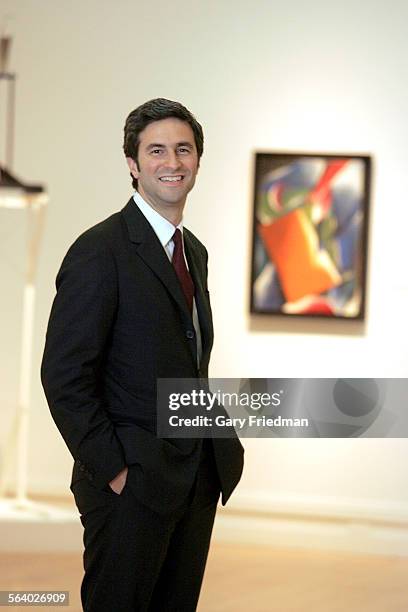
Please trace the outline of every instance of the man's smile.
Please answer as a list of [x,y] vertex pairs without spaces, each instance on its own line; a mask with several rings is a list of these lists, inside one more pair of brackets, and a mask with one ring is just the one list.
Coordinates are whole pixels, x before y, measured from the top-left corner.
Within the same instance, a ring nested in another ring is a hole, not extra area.
[[177,183],[182,181],[184,177],[181,175],[177,175],[173,176],[167,176],[159,177],[159,180],[163,182],[166,182]]

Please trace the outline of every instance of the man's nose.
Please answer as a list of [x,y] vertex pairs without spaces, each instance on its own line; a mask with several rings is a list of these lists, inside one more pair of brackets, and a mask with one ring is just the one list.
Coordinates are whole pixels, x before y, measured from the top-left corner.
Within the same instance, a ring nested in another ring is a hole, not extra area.
[[176,152],[172,151],[174,152],[169,152],[168,156],[167,161],[168,166],[172,169],[178,169],[180,166],[180,160]]

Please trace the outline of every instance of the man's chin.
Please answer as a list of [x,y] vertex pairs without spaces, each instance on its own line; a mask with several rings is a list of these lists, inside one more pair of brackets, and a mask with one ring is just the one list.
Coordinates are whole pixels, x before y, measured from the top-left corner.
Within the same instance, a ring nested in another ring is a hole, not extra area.
[[188,194],[191,189],[191,186],[188,190],[184,189],[172,189],[166,190],[161,194],[161,198],[164,203],[175,206],[180,205],[184,205]]

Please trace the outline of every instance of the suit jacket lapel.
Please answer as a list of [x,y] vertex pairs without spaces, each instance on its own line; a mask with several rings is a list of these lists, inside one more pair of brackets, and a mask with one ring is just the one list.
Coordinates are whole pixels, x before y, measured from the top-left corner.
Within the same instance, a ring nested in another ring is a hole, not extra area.
[[153,229],[139,209],[132,198],[122,211],[129,233],[130,240],[137,245],[137,253],[155,274],[162,283],[176,303],[181,313],[186,329],[191,328],[192,324],[191,317],[186,301],[176,274],[164,250]]
[[[128,230],[130,240],[136,245],[138,254],[162,283],[177,305],[181,315],[183,324],[185,330],[192,328],[192,318],[175,271],[153,229],[139,209],[132,197],[122,211]],[[200,271],[202,267],[200,260],[187,230],[184,234],[184,243],[188,265],[195,285],[195,297],[202,339],[202,363],[206,360],[212,344],[212,320],[209,302],[205,289],[206,284],[205,273]],[[192,357],[195,363],[198,356],[192,352]]]

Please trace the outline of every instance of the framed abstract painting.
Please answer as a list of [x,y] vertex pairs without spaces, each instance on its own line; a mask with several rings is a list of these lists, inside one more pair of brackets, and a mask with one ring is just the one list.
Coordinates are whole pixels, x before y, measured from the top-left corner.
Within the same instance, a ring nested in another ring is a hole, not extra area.
[[363,320],[365,314],[369,200],[371,161],[369,156],[334,154],[256,153],[255,166],[250,313]]

